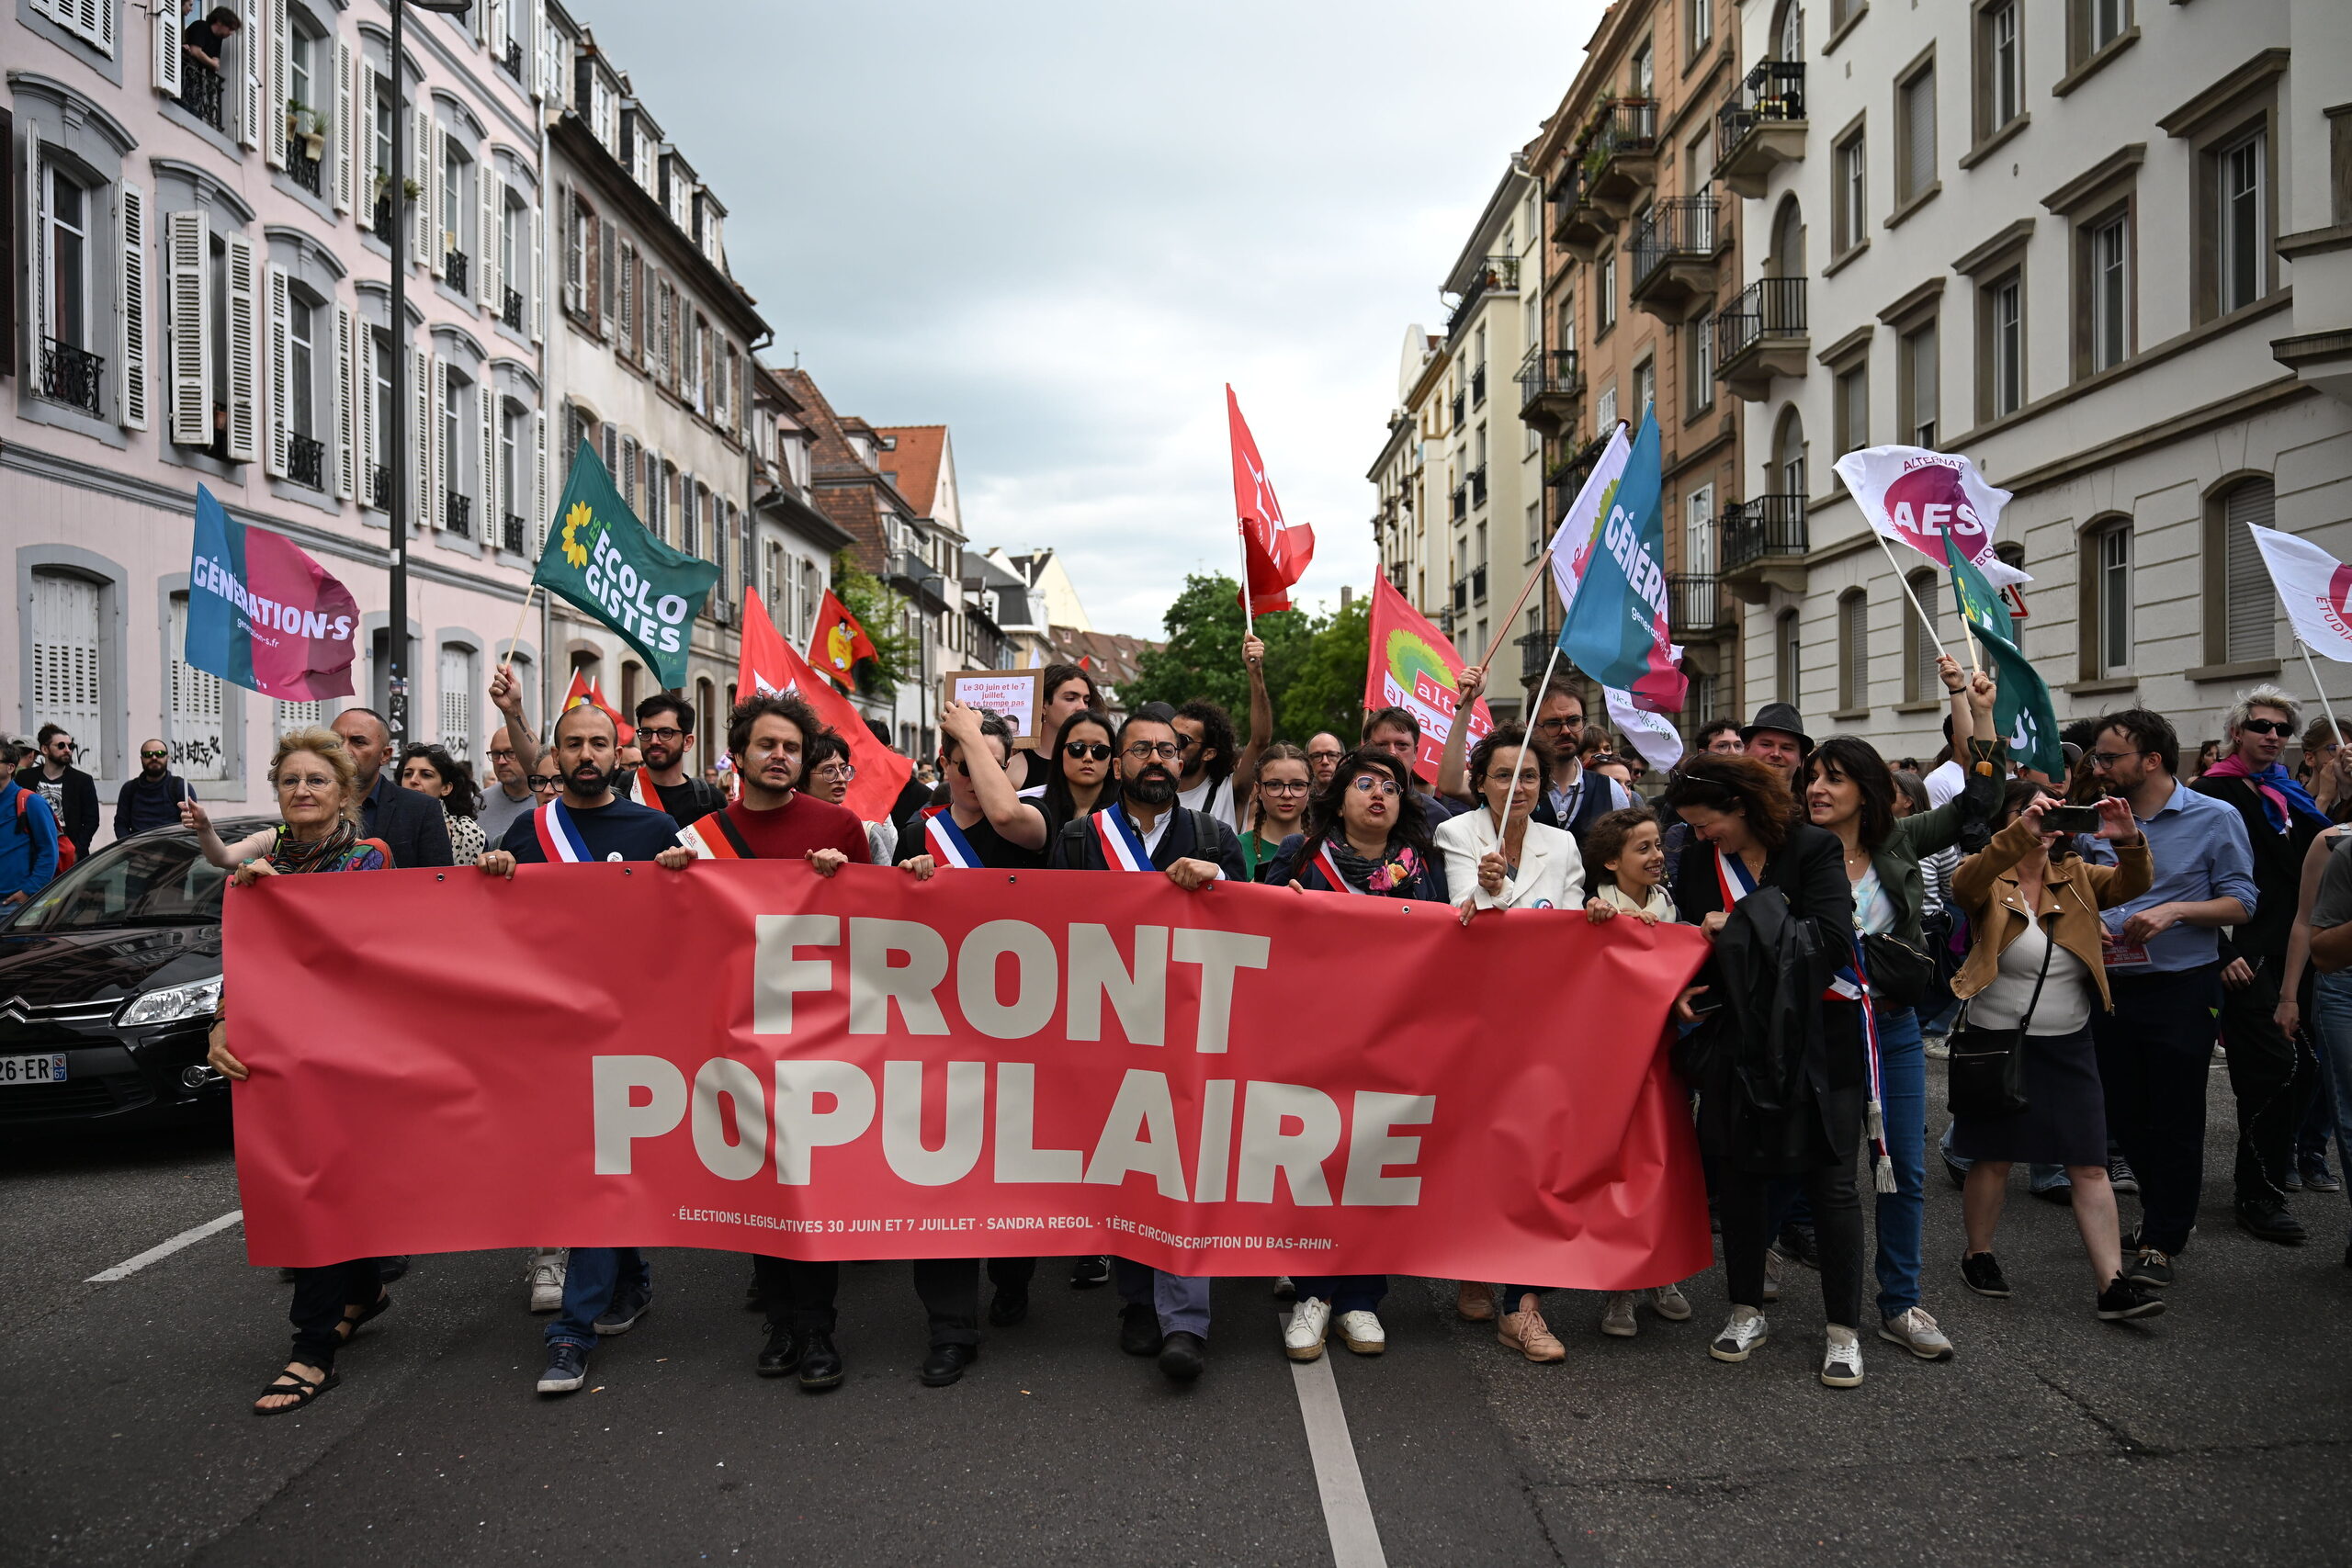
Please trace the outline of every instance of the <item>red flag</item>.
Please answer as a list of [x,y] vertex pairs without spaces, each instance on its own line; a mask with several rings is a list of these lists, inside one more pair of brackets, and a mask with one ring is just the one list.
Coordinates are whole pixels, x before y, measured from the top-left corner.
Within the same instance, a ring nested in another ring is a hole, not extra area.
[[[594,681],[590,680],[583,670],[575,669],[572,681],[561,705],[562,712],[585,703],[596,706],[612,717],[617,731],[616,744],[625,746],[633,742],[635,728],[605,699]],[[553,739],[551,727],[548,740]]]
[[846,690],[853,684],[854,667],[859,659],[876,659],[878,653],[863,626],[830,589],[825,592],[808,652],[808,662],[830,675]]
[[746,595],[737,690],[740,698],[763,691],[797,694],[812,707],[820,720],[845,739],[855,774],[842,804],[864,821],[886,819],[912,773],[912,761],[877,740],[854,705],[829,685],[781,637],[758,595]]
[[[1420,777],[1435,784],[1440,757],[1456,715],[1460,677],[1465,664],[1447,637],[1413,608],[1385,577],[1375,576],[1370,618],[1370,650],[1363,703],[1367,714],[1390,706],[1402,706],[1415,715],[1422,732],[1414,766]],[[1469,743],[1472,747],[1494,727],[1483,697],[1469,714]]]
[[1248,577],[1247,591],[1252,614],[1290,608],[1289,592],[1311,563],[1314,550],[1313,530],[1305,525],[1286,525],[1259,452],[1229,383],[1227,388],[1236,505]]

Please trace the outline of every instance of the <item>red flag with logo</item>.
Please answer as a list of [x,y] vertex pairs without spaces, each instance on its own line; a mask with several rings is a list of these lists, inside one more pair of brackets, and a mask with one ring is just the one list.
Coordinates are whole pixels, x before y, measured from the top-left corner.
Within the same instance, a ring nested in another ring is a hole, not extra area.
[[886,819],[912,773],[912,761],[876,739],[855,707],[824,681],[818,671],[793,650],[778,631],[759,597],[754,593],[745,598],[737,691],[740,697],[764,691],[797,694],[813,708],[820,721],[845,739],[855,774],[842,804],[864,821]]
[[[1420,614],[1383,577],[1375,577],[1369,621],[1370,648],[1363,703],[1367,715],[1393,705],[1411,711],[1421,728],[1415,764],[1417,774],[1434,784],[1439,760],[1456,716],[1460,678],[1465,664],[1448,638]],[[1468,745],[1472,747],[1493,728],[1491,715],[1482,697],[1469,712]]]
[[617,731],[616,745],[632,744],[635,733],[634,726],[606,701],[593,680],[582,670],[576,669],[561,706],[563,712],[584,704],[594,705],[612,717]]
[[809,663],[847,689],[852,686],[854,666],[859,660],[878,658],[876,649],[863,626],[831,590],[825,592],[807,657]]
[[1247,592],[1252,615],[1291,608],[1289,593],[1310,564],[1314,554],[1314,536],[1307,525],[1286,525],[1256,445],[1229,384],[1227,388],[1236,505],[1248,577]]

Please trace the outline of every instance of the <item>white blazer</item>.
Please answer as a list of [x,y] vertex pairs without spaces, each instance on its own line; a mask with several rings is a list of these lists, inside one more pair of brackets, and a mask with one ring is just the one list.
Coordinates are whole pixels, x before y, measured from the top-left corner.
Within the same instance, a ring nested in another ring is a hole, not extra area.
[[1437,829],[1435,842],[1443,858],[1449,893],[1458,908],[1466,891],[1479,908],[1581,908],[1584,901],[1584,874],[1579,852],[1572,835],[1561,829],[1532,821],[1527,823],[1517,875],[1508,880],[1500,896],[1488,895],[1477,881],[1478,862],[1498,845],[1490,812],[1484,806],[1450,818]]

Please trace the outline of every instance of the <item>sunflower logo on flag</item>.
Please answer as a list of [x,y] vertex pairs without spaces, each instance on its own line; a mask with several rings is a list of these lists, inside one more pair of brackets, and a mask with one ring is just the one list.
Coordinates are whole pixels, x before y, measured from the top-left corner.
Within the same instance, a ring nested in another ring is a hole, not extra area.
[[590,553],[588,544],[579,538],[579,532],[594,524],[593,513],[585,502],[575,502],[567,514],[561,533],[561,546],[565,559],[575,569],[583,568],[588,561]]

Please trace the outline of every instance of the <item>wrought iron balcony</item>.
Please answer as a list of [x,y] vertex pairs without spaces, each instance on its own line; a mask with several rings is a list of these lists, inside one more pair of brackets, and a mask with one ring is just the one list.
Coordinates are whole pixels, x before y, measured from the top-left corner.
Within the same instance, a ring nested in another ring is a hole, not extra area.
[[1713,293],[1718,235],[1718,206],[1713,197],[1676,197],[1656,203],[1634,228],[1629,247],[1631,265],[1630,296],[1634,303],[1668,321],[1679,321],[1684,307],[1696,296]]
[[523,63],[524,56],[520,39],[509,39],[500,58],[501,66],[512,79],[520,84],[524,80]]
[[1541,679],[1549,662],[1558,637],[1557,629],[1540,629],[1521,635],[1515,640],[1521,650],[1522,658],[1521,681],[1524,684]]
[[41,338],[40,394],[46,399],[74,407],[96,417],[101,413],[101,389],[105,362],[102,356],[53,338]]
[[1482,364],[1473,372],[1471,387],[1471,406],[1475,408],[1483,406],[1486,402],[1487,373],[1486,366]]
[[393,220],[391,197],[389,188],[376,198],[370,228],[374,233],[388,248],[393,246]]
[[1466,409],[1466,395],[1465,391],[1456,390],[1450,402],[1451,427],[1458,428],[1464,423]]
[[1622,218],[1638,194],[1651,185],[1655,160],[1657,107],[1654,100],[1628,98],[1601,105],[1587,123],[1578,152],[1589,197],[1603,209]]
[[460,295],[469,292],[469,259],[467,254],[451,247],[445,254],[444,278],[449,288]]
[[455,490],[445,491],[446,519],[447,532],[459,537],[472,537],[472,526],[469,496]]
[[1487,597],[1488,582],[1488,567],[1483,564],[1472,570],[1470,600],[1475,604],[1483,604]]
[[1452,331],[1457,322],[1465,321],[1487,292],[1515,291],[1518,286],[1519,261],[1516,256],[1500,255],[1485,257],[1448,316],[1448,331]]
[[1559,492],[1555,507],[1564,507],[1573,501],[1606,450],[1610,434],[1604,434],[1596,437],[1566,458],[1553,466],[1547,473],[1545,483]]
[[1687,639],[1708,636],[1732,625],[1719,578],[1713,574],[1671,573],[1668,577],[1669,628],[1675,637]]
[[288,438],[287,477],[291,481],[316,490],[324,490],[325,446],[322,441],[293,432]]
[[1454,486],[1450,493],[1451,515],[1453,520],[1460,520],[1467,516],[1467,481]]
[[389,510],[390,502],[391,480],[391,468],[385,465],[378,465],[373,468],[369,479],[368,495],[373,505],[379,509]]
[[313,195],[322,195],[322,160],[311,158],[299,145],[289,145],[287,155],[287,173],[294,183]]
[[504,514],[500,543],[502,548],[510,554],[522,555],[526,552],[527,525],[524,516],[509,513]]
[[1809,550],[1805,497],[1798,493],[1766,494],[1727,506],[1719,518],[1719,547],[1722,577],[1729,581],[1769,562],[1804,557]]
[[506,326],[518,333],[525,331],[523,295],[516,289],[509,286],[503,289],[503,307],[501,319]]
[[1614,220],[1592,200],[1580,153],[1571,153],[1571,161],[1549,195],[1553,209],[1551,239],[1578,259],[1589,261],[1602,238],[1614,231]]
[[178,102],[183,109],[216,130],[224,130],[223,116],[224,82],[220,72],[183,52],[181,62],[183,84]]
[[1736,194],[1752,199],[1764,197],[1769,173],[1780,163],[1802,160],[1807,126],[1804,90],[1805,65],[1802,61],[1764,61],[1753,68],[1718,115],[1716,176]]
[[1520,367],[1518,378],[1521,391],[1521,419],[1543,434],[1554,434],[1572,422],[1583,385],[1575,349],[1543,350],[1540,346],[1531,349]]
[[1470,471],[1466,478],[1470,506],[1475,508],[1486,504],[1487,494],[1487,465],[1483,464]]
[[1804,376],[1809,362],[1806,280],[1804,276],[1759,278],[1714,317],[1716,375],[1735,395],[1750,401],[1762,400],[1774,376]]
[[1458,578],[1452,586],[1452,610],[1457,615],[1465,612],[1469,602],[1469,580]]

